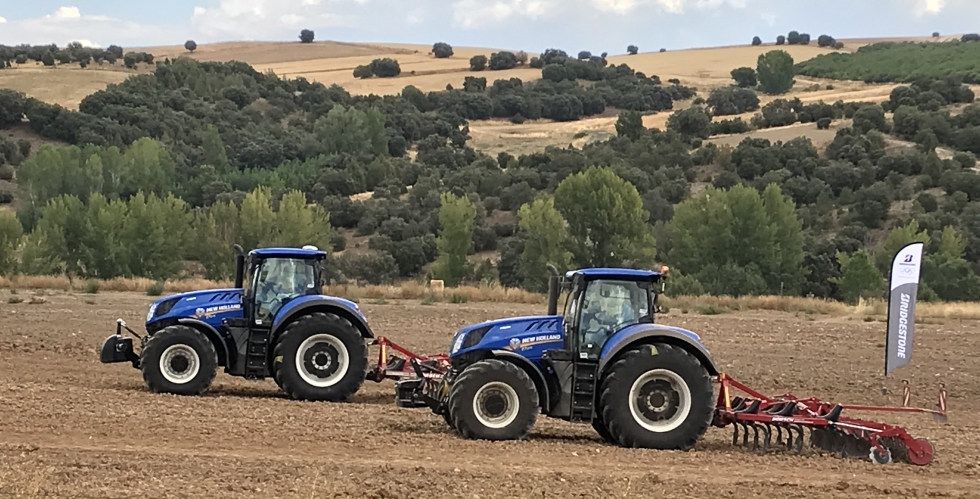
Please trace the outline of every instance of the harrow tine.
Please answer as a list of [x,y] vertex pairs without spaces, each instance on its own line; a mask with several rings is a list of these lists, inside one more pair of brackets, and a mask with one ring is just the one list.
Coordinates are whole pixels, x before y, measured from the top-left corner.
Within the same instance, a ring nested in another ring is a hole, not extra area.
[[757,449],[759,445],[759,432],[760,426],[753,422],[750,423],[752,427],[754,432],[753,443],[751,449],[753,451]]
[[786,443],[785,443],[787,451],[791,449],[793,444],[793,434],[792,429],[790,425],[786,425],[785,427],[787,434]]
[[743,431],[742,446],[748,446],[748,437],[749,439],[748,430],[748,426],[747,424],[743,422],[742,425]]
[[797,424],[796,427],[798,432],[798,436],[796,442],[796,455],[802,455],[803,451],[804,441],[804,430],[802,425]]
[[775,443],[781,445],[782,443],[782,425],[780,424],[774,424],[777,433],[776,436]]
[[771,432],[767,424],[764,428],[760,426],[761,431],[763,431],[765,436],[762,447],[761,455],[765,455],[768,449],[769,445],[769,441],[771,436]]

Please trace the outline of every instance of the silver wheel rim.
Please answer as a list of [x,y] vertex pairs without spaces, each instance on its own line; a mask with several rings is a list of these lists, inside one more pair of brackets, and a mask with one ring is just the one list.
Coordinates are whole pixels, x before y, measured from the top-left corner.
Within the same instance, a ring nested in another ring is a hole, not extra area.
[[319,388],[324,388],[332,386],[339,382],[347,373],[349,365],[349,359],[345,345],[337,338],[328,334],[316,334],[305,339],[299,346],[295,360],[296,368],[301,378],[310,385]]
[[162,375],[169,382],[175,384],[186,384],[196,377],[200,369],[200,359],[198,354],[194,349],[187,345],[183,344],[176,344],[166,348],[160,358],[159,367]]
[[517,417],[520,407],[519,397],[513,387],[503,382],[491,382],[482,386],[474,396],[473,405],[474,414],[480,423],[486,427],[496,429],[504,428],[513,422]]
[[629,407],[634,420],[645,429],[652,432],[662,433],[671,431],[679,427],[686,419],[691,409],[691,396],[690,389],[681,377],[672,371],[661,369],[649,370],[639,377],[633,384],[629,394]]

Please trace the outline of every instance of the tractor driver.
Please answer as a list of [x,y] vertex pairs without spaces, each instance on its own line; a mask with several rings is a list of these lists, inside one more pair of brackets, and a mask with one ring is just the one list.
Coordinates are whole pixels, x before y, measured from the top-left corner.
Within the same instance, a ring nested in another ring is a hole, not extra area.
[[256,295],[260,318],[272,319],[285,302],[297,296],[303,295],[315,287],[313,268],[305,262],[289,259],[269,259],[263,266]]
[[[586,293],[586,305],[583,311],[580,325],[581,333],[581,351],[588,353],[590,358],[597,358],[608,338],[623,327],[637,322],[636,312],[632,298],[634,293],[623,286],[616,285],[608,286],[600,291],[598,286],[589,288]],[[629,298],[617,296],[625,293]]]

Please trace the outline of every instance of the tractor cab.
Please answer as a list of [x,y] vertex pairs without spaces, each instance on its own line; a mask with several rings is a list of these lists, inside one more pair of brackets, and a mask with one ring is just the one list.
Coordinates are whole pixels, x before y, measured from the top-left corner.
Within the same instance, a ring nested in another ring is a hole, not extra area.
[[566,294],[563,316],[565,348],[579,360],[598,361],[602,351],[611,337],[625,328],[638,324],[653,324],[657,305],[657,298],[663,289],[667,268],[662,266],[661,272],[614,268],[606,269],[600,268],[571,271],[559,279],[554,271],[552,281],[557,281],[549,294],[549,301],[553,303],[550,314],[556,314],[558,294]]
[[322,276],[321,263],[326,257],[326,253],[312,246],[306,246],[301,249],[293,248],[266,248],[253,250],[245,257],[239,252],[236,273],[236,287],[243,288],[243,307],[250,326],[261,327],[270,327],[276,315],[288,302],[305,295],[320,295],[322,291]]

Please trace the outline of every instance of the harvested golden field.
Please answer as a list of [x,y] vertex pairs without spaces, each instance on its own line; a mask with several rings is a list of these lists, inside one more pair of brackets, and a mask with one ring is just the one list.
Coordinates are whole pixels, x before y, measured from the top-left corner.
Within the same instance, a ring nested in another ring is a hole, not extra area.
[[83,69],[76,66],[68,67],[18,66],[0,72],[0,88],[9,88],[48,103],[57,104],[76,111],[79,103],[87,96],[97,91],[105,89],[109,84],[122,82],[128,77],[135,73],[135,71],[91,67]]
[[[673,310],[659,320],[700,333],[723,370],[752,387],[773,394],[811,395],[846,403],[901,404],[901,378],[910,379],[913,405],[932,407],[938,381],[946,382],[951,417],[947,426],[934,423],[930,417],[880,414],[868,416],[904,426],[916,437],[928,438],[936,448],[935,460],[926,468],[897,463],[881,467],[858,459],[843,459],[808,449],[800,456],[775,449],[764,456],[731,445],[731,430],[711,429],[691,452],[659,452],[605,445],[591,427],[540,417],[527,441],[497,443],[462,439],[429,410],[396,408],[392,381],[366,383],[350,402],[337,404],[297,402],[284,397],[271,380],[250,382],[219,373],[210,393],[196,398],[148,393],[139,372],[127,364],[102,365],[96,352],[119,316],[138,327],[151,298],[133,293],[70,294],[49,292],[40,298],[21,291],[22,303],[8,304],[9,292],[0,294],[0,462],[0,497],[203,497],[470,498],[746,497],[809,496],[825,498],[977,497],[980,398],[976,381],[980,368],[971,355],[980,347],[975,321],[929,320],[917,327],[914,364],[887,378],[882,377],[884,323],[815,315],[806,318],[778,312],[752,312],[707,316]],[[495,318],[542,313],[543,305],[485,303],[420,305],[418,301],[361,302],[375,331],[421,354],[447,350],[452,332],[461,326]]]

